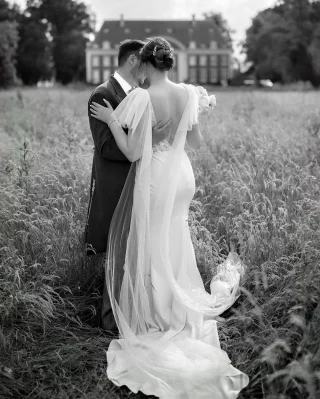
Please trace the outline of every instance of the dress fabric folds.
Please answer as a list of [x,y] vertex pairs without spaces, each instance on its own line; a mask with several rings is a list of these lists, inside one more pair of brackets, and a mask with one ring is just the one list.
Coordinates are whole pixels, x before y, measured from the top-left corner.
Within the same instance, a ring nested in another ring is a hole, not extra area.
[[239,294],[240,269],[231,262],[226,273],[222,273],[224,281],[220,285],[213,281],[211,294],[206,292],[197,266],[188,224],[189,207],[195,191],[195,181],[191,164],[185,151],[186,135],[198,121],[198,95],[194,86],[183,85],[188,94],[188,100],[178,128],[171,136],[172,142],[163,141],[152,148],[152,129],[155,119],[151,101],[148,92],[142,89],[133,90],[114,111],[114,115],[123,126],[128,128],[128,138],[135,151],[135,159],[111,224],[106,257],[106,282],[115,318],[119,329],[120,337],[112,341],[107,352],[108,367],[107,372],[108,378],[117,386],[126,385],[132,391],[156,396],[163,399],[209,398],[213,399],[236,398],[240,390],[248,384],[248,376],[232,366],[227,355],[220,347],[215,317],[231,306]]

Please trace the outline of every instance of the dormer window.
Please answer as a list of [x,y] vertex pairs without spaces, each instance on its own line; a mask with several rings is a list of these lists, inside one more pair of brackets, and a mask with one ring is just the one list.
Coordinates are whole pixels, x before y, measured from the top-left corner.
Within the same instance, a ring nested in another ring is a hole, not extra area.
[[129,28],[125,28],[124,31],[127,35],[128,34],[130,33],[130,29]]
[[192,49],[196,49],[196,42],[194,41],[190,41],[189,44],[189,48]]
[[167,33],[172,34],[172,28],[167,28]]
[[210,48],[213,49],[217,49],[217,42],[213,40],[211,40],[210,43]]
[[151,29],[149,28],[145,28],[145,31],[147,34],[151,32]]
[[110,49],[111,48],[110,43],[109,41],[103,41],[102,46],[103,49]]
[[110,29],[107,28],[103,29],[103,33],[106,34],[110,33],[109,32],[109,30]]

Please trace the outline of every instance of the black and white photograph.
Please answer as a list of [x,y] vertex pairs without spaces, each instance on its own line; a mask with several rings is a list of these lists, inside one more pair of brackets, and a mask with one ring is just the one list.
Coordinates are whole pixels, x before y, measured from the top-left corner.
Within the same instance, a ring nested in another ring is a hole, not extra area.
[[0,0],[0,399],[320,399],[320,0],[36,0]]

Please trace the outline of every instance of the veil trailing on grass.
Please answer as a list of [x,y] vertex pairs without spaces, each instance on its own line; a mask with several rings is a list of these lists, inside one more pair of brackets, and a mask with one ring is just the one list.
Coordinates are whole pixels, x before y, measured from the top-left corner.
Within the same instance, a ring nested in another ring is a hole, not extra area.
[[[238,295],[240,276],[238,265],[230,263],[228,272],[220,271],[219,277],[211,285],[217,290],[210,294],[206,292],[196,265],[187,223],[178,239],[182,249],[179,253],[178,262],[173,266],[169,236],[172,222],[175,217],[175,203],[182,177],[177,173],[185,159],[186,135],[198,121],[198,97],[194,86],[183,85],[188,93],[188,99],[177,131],[173,134],[170,150],[161,159],[163,166],[160,182],[152,193],[152,116],[153,110],[148,91],[141,89],[136,89],[126,97],[113,113],[121,125],[128,128],[128,139],[134,150],[137,161],[133,163],[111,224],[107,249],[106,266],[106,281],[115,319],[119,329],[120,339],[112,341],[108,350],[108,377],[117,385],[127,384],[133,392],[139,391],[165,398],[185,398],[192,397],[200,385],[206,384],[203,397],[223,398],[225,378],[234,378],[232,392],[238,392],[245,385],[247,377],[231,366],[227,354],[220,349],[214,317],[226,310],[235,300]],[[237,397],[231,395],[228,387],[228,398]]]

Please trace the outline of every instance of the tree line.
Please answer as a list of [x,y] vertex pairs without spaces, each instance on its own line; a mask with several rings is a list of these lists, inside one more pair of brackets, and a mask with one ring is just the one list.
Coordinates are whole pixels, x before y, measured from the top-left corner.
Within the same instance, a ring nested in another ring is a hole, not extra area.
[[28,0],[23,11],[15,4],[11,5],[7,0],[0,0],[0,86],[5,87],[15,84],[20,80],[23,84],[28,85],[36,84],[39,80],[47,80],[53,77],[63,84],[85,79],[85,49],[90,33],[94,32],[94,16],[84,3],[73,0]]
[[246,54],[247,58],[252,64],[252,69],[257,80],[264,79],[270,79],[275,82],[288,83],[296,81],[310,81],[315,88],[320,86],[320,0],[281,0],[276,2],[274,7],[269,8],[262,11],[253,19],[251,27],[247,30],[243,50]]
[[[23,84],[30,85],[35,84],[40,80],[45,80],[53,78],[63,84],[85,79],[85,48],[90,34],[94,32],[95,18],[86,5],[79,0],[28,0],[23,11],[15,4],[11,5],[7,0],[0,0],[0,87],[10,86],[20,80]],[[251,64],[256,80],[269,79],[275,82],[288,83],[296,81],[309,81],[316,87],[320,87],[320,0],[277,0],[274,6],[259,12],[246,32],[246,39],[243,44],[243,51]],[[222,14],[206,13],[204,17],[213,21],[220,30],[228,46],[232,46],[231,36],[232,32]]]

